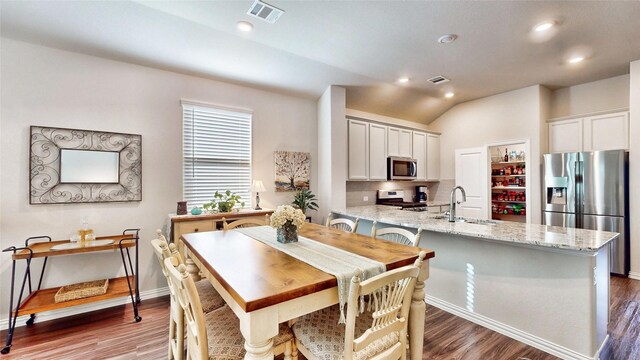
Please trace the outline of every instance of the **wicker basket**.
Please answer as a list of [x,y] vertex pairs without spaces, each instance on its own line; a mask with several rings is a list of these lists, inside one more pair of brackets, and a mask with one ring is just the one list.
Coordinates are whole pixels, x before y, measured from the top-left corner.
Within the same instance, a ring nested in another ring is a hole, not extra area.
[[57,303],[90,297],[105,294],[109,284],[108,278],[103,280],[99,280],[67,285],[60,288],[55,295],[55,302]]

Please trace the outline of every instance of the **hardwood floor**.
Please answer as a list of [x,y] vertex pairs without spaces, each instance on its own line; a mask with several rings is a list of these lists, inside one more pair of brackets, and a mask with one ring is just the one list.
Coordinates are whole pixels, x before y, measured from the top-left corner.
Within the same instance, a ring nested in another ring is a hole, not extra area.
[[610,338],[601,355],[601,359],[614,360],[640,359],[640,281],[631,280],[622,278],[613,277],[611,280],[611,317],[609,327],[609,332]]
[[[19,359],[75,360],[98,359],[165,359],[167,352],[167,344],[169,304],[168,297],[143,301],[140,309],[143,320],[139,323],[134,323],[131,306],[121,306],[61,319],[36,324],[30,328],[22,327],[17,329],[10,354],[0,356],[0,360]],[[537,360],[558,359],[553,356],[431,306],[427,306],[425,329],[424,359],[514,360],[523,359]],[[614,360],[640,359],[640,281],[618,278],[611,278],[611,318],[609,332],[611,337],[600,359]],[[0,333],[2,342],[6,339],[6,330]]]

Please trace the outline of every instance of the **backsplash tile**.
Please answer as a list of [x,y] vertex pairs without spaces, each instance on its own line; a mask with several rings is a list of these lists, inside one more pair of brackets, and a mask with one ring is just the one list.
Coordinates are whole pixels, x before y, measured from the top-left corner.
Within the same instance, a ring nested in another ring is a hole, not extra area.
[[[428,186],[429,199],[435,201],[448,201],[449,193],[455,182],[454,180],[442,180],[439,182],[419,182],[397,181],[346,181],[346,207],[368,205],[374,205],[376,201],[377,190],[381,189],[386,190],[401,190],[405,191],[405,201],[414,201],[415,189],[416,186]],[[369,197],[367,201],[363,200],[365,196]]]

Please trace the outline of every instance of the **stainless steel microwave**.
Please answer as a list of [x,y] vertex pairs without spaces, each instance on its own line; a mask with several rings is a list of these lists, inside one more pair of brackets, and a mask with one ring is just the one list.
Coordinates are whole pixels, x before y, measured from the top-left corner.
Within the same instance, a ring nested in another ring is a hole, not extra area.
[[417,176],[417,161],[414,159],[398,157],[387,157],[387,180],[415,180]]

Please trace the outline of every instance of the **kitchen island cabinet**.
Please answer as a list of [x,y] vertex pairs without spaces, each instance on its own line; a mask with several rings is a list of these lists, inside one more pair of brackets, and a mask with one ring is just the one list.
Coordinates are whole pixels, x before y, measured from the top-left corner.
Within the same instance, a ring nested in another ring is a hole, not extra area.
[[618,237],[617,233],[498,221],[458,222],[450,223],[445,217],[426,212],[418,213],[387,206],[362,206],[334,212],[335,217],[360,218],[358,233],[369,234],[372,222],[377,221],[378,226],[399,226],[414,230],[419,227],[423,229],[419,246],[433,249],[438,255],[430,265],[430,281],[426,286],[426,301],[432,305],[498,332],[565,359],[595,359],[608,339],[607,330],[609,311],[609,243]]

